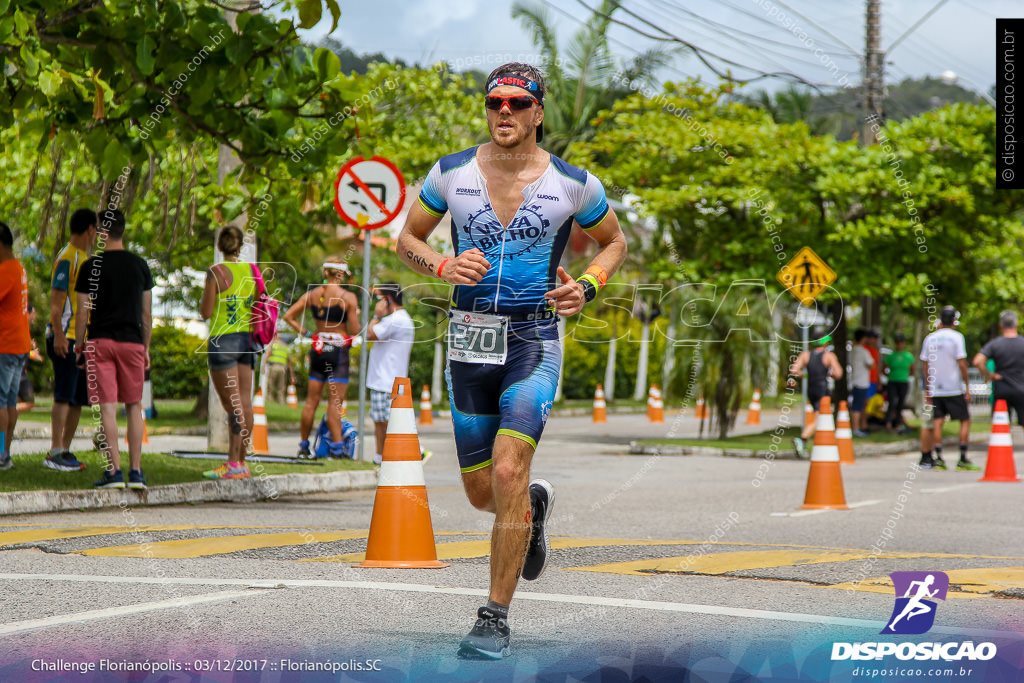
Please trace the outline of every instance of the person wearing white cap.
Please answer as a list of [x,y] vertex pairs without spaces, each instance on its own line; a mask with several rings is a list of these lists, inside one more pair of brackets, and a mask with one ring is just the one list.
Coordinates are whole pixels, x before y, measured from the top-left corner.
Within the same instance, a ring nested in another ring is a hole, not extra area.
[[[299,457],[310,457],[309,437],[325,384],[329,387],[327,421],[330,437],[330,455],[341,458],[344,447],[342,436],[341,412],[349,381],[349,352],[353,337],[359,333],[359,307],[356,295],[343,287],[352,272],[340,257],[327,258],[322,266],[324,284],[313,286],[289,308],[284,317],[285,322],[300,335],[313,340],[309,361],[310,365],[307,395],[300,422],[301,439],[298,452]],[[302,317],[307,308],[311,311],[315,325],[312,331],[303,326]]]

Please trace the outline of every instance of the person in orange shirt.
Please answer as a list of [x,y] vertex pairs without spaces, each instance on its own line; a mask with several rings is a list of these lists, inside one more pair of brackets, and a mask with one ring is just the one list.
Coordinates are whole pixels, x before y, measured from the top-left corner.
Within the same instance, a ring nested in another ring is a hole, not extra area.
[[13,465],[10,454],[11,444],[18,416],[17,407],[17,393],[22,371],[31,350],[28,313],[28,287],[26,273],[13,254],[13,234],[7,225],[0,221],[0,320],[5,321],[0,327],[0,470],[10,469]]

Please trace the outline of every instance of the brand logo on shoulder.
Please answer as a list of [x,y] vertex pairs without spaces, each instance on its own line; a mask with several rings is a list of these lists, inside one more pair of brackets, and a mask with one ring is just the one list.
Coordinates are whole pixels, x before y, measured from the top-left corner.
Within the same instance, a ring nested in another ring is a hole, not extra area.
[[461,188],[457,188],[455,193],[458,197],[458,195],[469,196],[481,196],[481,189]]

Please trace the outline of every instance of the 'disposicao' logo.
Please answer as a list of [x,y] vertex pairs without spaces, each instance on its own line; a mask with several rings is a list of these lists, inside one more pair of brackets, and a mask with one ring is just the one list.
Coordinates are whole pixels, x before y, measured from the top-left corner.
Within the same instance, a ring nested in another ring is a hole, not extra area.
[[889,574],[894,584],[896,598],[892,614],[881,634],[901,634],[908,635],[925,633],[933,626],[937,608],[936,600],[946,600],[950,578],[943,572],[935,571],[926,572],[900,571]]

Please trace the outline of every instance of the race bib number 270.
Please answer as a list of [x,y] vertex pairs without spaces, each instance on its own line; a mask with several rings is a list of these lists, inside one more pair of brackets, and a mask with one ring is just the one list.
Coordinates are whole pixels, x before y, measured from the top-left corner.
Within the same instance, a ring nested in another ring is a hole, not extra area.
[[503,365],[507,355],[507,340],[508,318],[504,316],[460,312],[453,313],[449,322],[448,331],[448,359],[469,363]]

